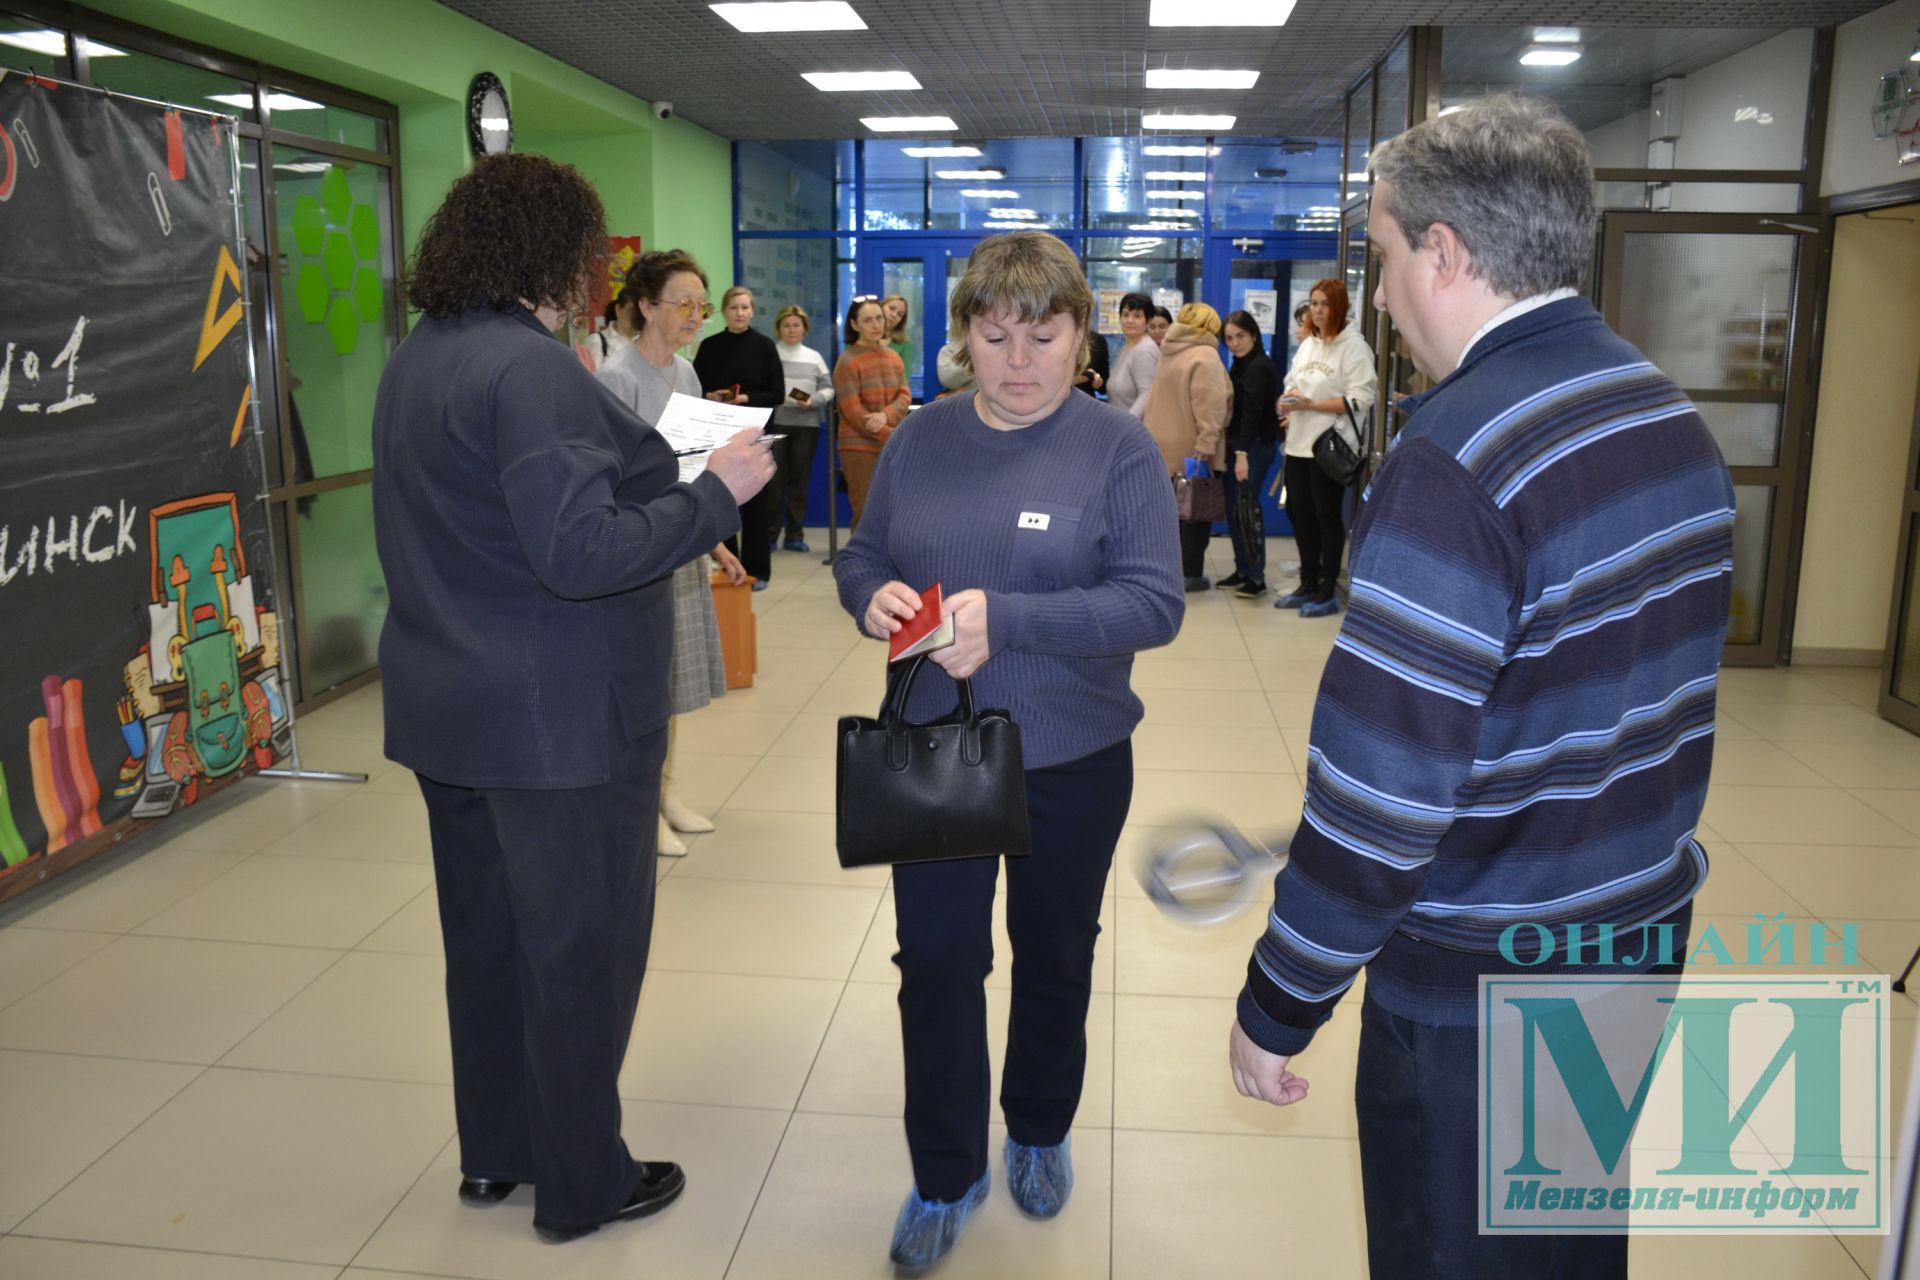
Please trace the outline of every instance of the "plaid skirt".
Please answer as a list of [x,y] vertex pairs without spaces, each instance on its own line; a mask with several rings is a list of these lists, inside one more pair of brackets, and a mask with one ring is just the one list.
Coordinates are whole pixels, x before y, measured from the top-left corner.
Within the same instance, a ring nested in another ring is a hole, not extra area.
[[700,709],[726,693],[725,667],[710,584],[711,563],[704,555],[677,570],[673,577],[674,640],[670,672],[670,708],[676,716]]

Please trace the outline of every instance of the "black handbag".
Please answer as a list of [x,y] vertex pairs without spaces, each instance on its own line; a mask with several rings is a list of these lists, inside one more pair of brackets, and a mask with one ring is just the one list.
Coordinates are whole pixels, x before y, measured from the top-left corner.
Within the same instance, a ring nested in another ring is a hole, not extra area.
[[1352,408],[1352,402],[1342,397],[1348,423],[1352,424],[1354,435],[1351,441],[1344,435],[1337,420],[1315,439],[1313,446],[1313,459],[1324,474],[1341,486],[1351,485],[1362,470],[1364,459],[1358,444],[1363,438]]
[[911,688],[927,658],[924,654],[892,668],[878,718],[842,716],[837,727],[836,846],[842,867],[1029,854],[1031,846],[1019,729],[1005,710],[975,711],[969,680],[958,680],[958,703],[951,713],[921,725],[905,719]]
[[1201,463],[1200,474],[1175,477],[1173,481],[1176,495],[1177,516],[1180,521],[1212,524],[1225,518],[1226,510],[1224,484],[1221,478],[1213,475]]

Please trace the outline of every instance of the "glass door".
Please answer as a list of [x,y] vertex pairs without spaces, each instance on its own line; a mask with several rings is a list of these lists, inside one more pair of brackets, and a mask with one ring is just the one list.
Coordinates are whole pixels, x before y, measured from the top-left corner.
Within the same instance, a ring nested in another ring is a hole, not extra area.
[[863,237],[859,246],[858,276],[861,293],[904,297],[908,310],[905,327],[906,349],[902,352],[915,404],[935,399],[941,389],[937,374],[937,352],[949,340],[948,299],[951,290],[965,272],[974,240]]
[[1615,212],[1604,215],[1600,300],[1606,321],[1680,385],[1698,408],[1732,472],[1736,495],[1733,599],[1724,659],[1730,665],[1773,665],[1781,660],[1787,621],[1787,590],[1794,518],[1804,503],[1802,453],[1805,426],[1811,407],[1802,345],[1811,331],[1812,275],[1819,256],[1817,233],[1753,215]]
[[1902,507],[1902,526],[1897,555],[1894,593],[1878,707],[1881,716],[1915,733],[1920,733],[1920,396],[1916,399],[1911,447],[1905,473],[1907,477]]
[[[1332,237],[1326,236],[1276,235],[1263,237],[1218,235],[1210,238],[1204,279],[1207,283],[1206,301],[1224,318],[1235,310],[1245,310],[1259,323],[1266,349],[1283,381],[1299,345],[1293,317],[1296,308],[1305,303],[1316,281],[1337,276],[1340,263],[1328,255],[1335,250]],[[1267,491],[1274,478],[1270,474],[1258,483],[1268,531],[1290,531],[1275,496]],[[1222,349],[1222,359],[1231,364],[1232,357]]]

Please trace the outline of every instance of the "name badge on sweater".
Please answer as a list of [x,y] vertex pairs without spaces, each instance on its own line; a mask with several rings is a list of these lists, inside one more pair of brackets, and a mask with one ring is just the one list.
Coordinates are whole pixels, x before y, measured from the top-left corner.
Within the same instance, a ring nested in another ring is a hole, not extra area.
[[1021,512],[1018,518],[1017,528],[1044,531],[1049,528],[1050,516],[1044,513],[1028,512]]

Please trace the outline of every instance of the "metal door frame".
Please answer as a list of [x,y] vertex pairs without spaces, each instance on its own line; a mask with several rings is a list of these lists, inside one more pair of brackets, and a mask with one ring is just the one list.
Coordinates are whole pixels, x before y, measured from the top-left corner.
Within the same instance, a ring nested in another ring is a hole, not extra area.
[[[1762,625],[1755,643],[1726,643],[1722,663],[1729,666],[1774,666],[1787,662],[1793,601],[1788,598],[1789,585],[1796,580],[1812,449],[1814,396],[1810,376],[1817,295],[1816,275],[1829,247],[1830,235],[1823,220],[1749,213],[1680,213],[1613,210],[1602,216],[1600,260],[1597,269],[1601,310],[1609,327],[1619,333],[1623,279],[1619,270],[1628,234],[1662,234],[1795,236],[1798,241],[1788,325],[1779,449],[1773,466],[1730,467],[1734,484],[1771,486],[1774,496],[1768,540],[1768,559],[1761,602]],[[1690,396],[1722,400],[1739,400],[1742,393],[1698,391],[1684,387]],[[1753,402],[1773,400],[1753,392]]]
[[[860,236],[856,249],[855,277],[859,294],[884,294],[884,262],[920,256],[926,276],[923,291],[922,341],[920,345],[922,400],[931,402],[941,389],[937,373],[937,355],[945,340],[947,265],[954,256],[968,257],[985,235]],[[925,304],[937,281],[940,294],[938,311]],[[939,320],[939,342],[934,342],[934,319]],[[908,369],[910,382],[917,372]]]
[[1920,564],[1912,555],[1916,529],[1920,527],[1920,385],[1917,384],[1912,434],[1904,487],[1887,635],[1876,710],[1881,717],[1913,733],[1920,734],[1920,707],[1896,698],[1893,693],[1894,670],[1899,652],[1900,630],[1905,599],[1920,592]]

